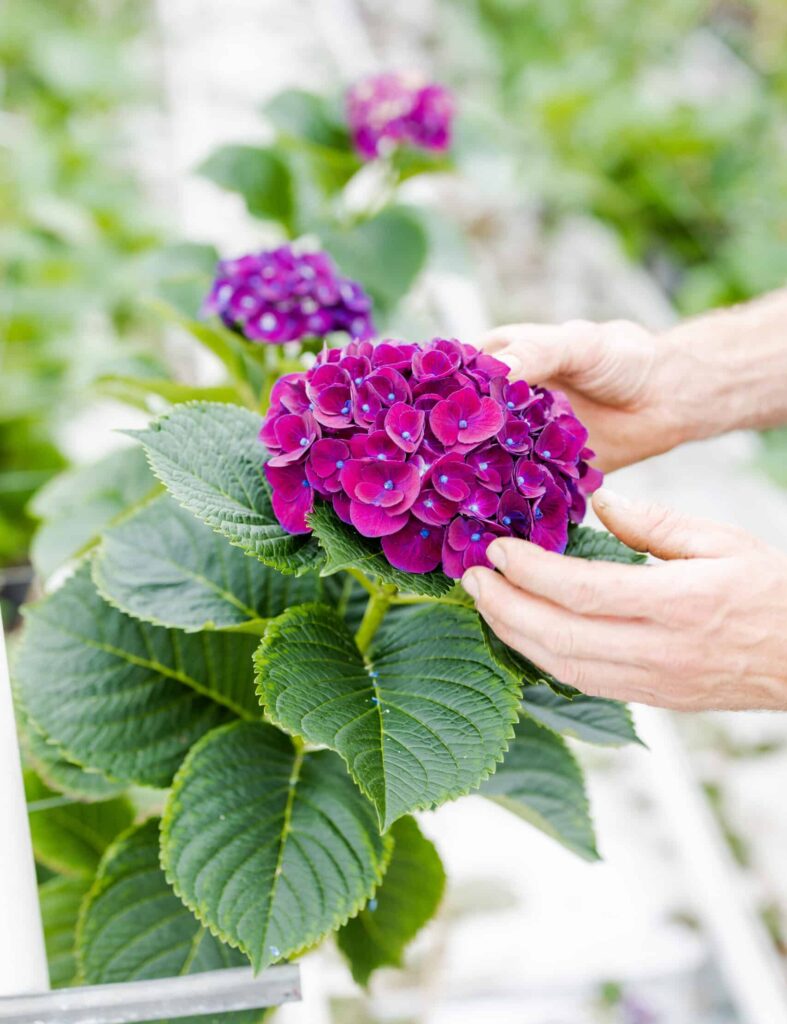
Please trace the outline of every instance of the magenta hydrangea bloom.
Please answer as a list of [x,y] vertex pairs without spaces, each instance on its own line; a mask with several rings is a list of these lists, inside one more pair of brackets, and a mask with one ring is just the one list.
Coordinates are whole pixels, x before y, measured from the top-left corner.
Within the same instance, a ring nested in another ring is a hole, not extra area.
[[322,251],[296,251],[292,246],[284,245],[276,249],[220,261],[212,288],[203,305],[203,315],[217,315],[231,329],[258,343],[284,343],[311,337],[322,338],[331,332],[344,332],[354,339],[367,339],[374,336],[375,330],[371,315],[371,301],[359,284],[340,275],[330,256]]
[[275,384],[260,436],[270,455],[264,469],[272,490],[274,511],[283,528],[293,533],[309,532],[307,517],[315,501],[330,502],[338,516],[365,537],[377,539],[391,566],[418,574],[441,568],[449,577],[458,578],[473,565],[489,565],[485,549],[499,535],[525,538],[551,551],[563,552],[567,545],[569,525],[583,520],[587,496],[600,486],[603,476],[588,464],[594,453],[587,447],[587,433],[562,395],[521,381],[509,383],[507,365],[454,339],[436,339],[423,345],[355,340],[343,349],[324,349],[310,370],[286,375]]
[[418,75],[400,73],[384,73],[367,78],[353,85],[347,93],[347,117],[356,151],[365,160],[372,160],[404,143],[435,152],[445,152],[450,145],[455,106],[452,94],[440,84],[426,82]]

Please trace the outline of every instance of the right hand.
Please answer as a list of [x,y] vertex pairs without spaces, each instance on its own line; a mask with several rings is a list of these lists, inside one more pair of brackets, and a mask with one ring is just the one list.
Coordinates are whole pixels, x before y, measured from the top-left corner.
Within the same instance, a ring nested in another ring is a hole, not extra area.
[[558,325],[516,324],[499,327],[489,333],[481,343],[482,349],[507,363],[511,368],[510,380],[524,379],[532,385],[543,385],[563,392],[571,403],[577,416],[589,430],[589,443],[598,456],[594,464],[604,471],[610,471],[671,449],[683,440],[674,405],[670,401],[681,381],[670,381],[672,346],[665,335],[659,336],[634,323],[623,321],[596,323],[577,320]]

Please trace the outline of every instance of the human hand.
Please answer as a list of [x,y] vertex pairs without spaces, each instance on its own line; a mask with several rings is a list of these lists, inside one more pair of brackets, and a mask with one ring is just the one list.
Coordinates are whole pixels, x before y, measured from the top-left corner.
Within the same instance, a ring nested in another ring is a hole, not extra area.
[[594,465],[607,472],[670,449],[684,439],[680,421],[681,404],[675,400],[681,381],[673,366],[678,360],[673,358],[674,348],[665,336],[658,336],[633,322],[621,321],[598,323],[576,320],[559,325],[517,324],[500,327],[489,333],[480,346],[511,366],[511,380],[522,379],[564,392],[581,422],[589,429],[589,443],[598,455]]
[[547,552],[525,541],[509,538],[495,539],[486,552],[501,573],[478,567],[468,571],[461,582],[498,638],[556,678],[588,694],[684,710],[787,708],[787,556],[739,529],[685,516],[661,506],[634,504],[602,488],[594,497],[595,510],[607,527],[627,545],[665,560],[653,565],[626,565],[582,560]]

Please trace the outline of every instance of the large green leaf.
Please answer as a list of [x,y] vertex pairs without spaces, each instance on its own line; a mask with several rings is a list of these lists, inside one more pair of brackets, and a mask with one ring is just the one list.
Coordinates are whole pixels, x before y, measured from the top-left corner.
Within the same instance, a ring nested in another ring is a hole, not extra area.
[[292,179],[289,167],[279,152],[272,148],[256,147],[244,145],[227,145],[215,150],[200,167],[199,172],[221,187],[237,192],[242,196],[249,211],[253,216],[277,221],[288,229],[292,227],[294,216],[294,196]]
[[399,819],[393,826],[390,833],[394,841],[394,850],[382,884],[376,895],[356,917],[351,919],[337,934],[337,943],[349,962],[354,979],[361,985],[366,985],[373,971],[382,966],[401,966],[405,947],[434,915],[440,902],[445,884],[445,875],[441,861],[433,844],[422,835],[415,820],[410,816]]
[[144,445],[154,472],[179,504],[236,545],[283,572],[300,575],[318,565],[322,557],[313,538],[288,534],[279,525],[271,506],[269,489],[263,473],[264,450],[258,438],[262,419],[253,413],[237,406],[214,403],[188,403],[179,406],[155,422],[146,430],[133,433]]
[[[213,936],[181,902],[168,884],[159,863],[159,819],[152,819],[144,824],[126,832],[106,852],[95,882],[83,908],[79,923],[77,953],[84,981],[91,984],[105,984],[146,979],[175,977],[248,964],[248,960],[239,950],[231,948]],[[258,1019],[259,1013],[246,1012],[232,1015],[217,1015],[216,1020],[238,1021]]]
[[254,637],[236,634],[208,633],[189,635],[137,622],[103,602],[92,583],[88,566],[83,566],[57,592],[27,610],[27,622],[15,659],[16,692],[33,727],[49,736],[69,761],[104,772],[114,779],[166,787],[186,751],[203,733],[231,717],[228,707],[252,716],[254,705],[250,663]]
[[480,792],[518,815],[587,860],[599,859],[581,770],[564,741],[550,730],[523,716],[519,723],[503,764],[484,784]]
[[93,580],[103,597],[124,612],[145,621],[190,632],[239,626],[252,619],[266,619],[279,614],[288,606],[320,598],[324,584],[313,574],[298,578],[284,575],[264,565],[233,546],[166,495],[161,495],[107,531],[93,564]]
[[336,750],[377,810],[381,831],[413,809],[432,807],[478,787],[501,760],[517,719],[520,696],[517,681],[494,662],[484,641],[477,614],[472,609],[436,604],[402,612],[384,622],[365,660],[343,620],[328,607],[317,605],[294,607],[270,623],[255,658],[259,693],[269,718],[289,732]]
[[620,702],[603,698],[593,697],[578,693],[570,699],[560,696],[546,684],[526,688],[523,693],[524,710],[529,715],[555,731],[591,743],[612,746],[620,746],[632,742],[641,742],[636,733],[631,713],[626,705]]
[[325,246],[335,258],[342,271],[352,278],[359,281],[372,296],[377,307],[383,312],[391,310],[406,294],[425,265],[427,254],[427,235],[414,211],[399,207],[389,207],[375,216],[345,229],[323,226],[319,232]]
[[30,508],[36,516],[44,521],[36,533],[31,550],[31,560],[39,573],[46,578],[62,564],[78,554],[93,541],[106,525],[132,505],[154,490],[157,485],[141,452],[134,448],[119,450],[91,465],[70,470],[56,477],[37,494]]
[[105,775],[95,770],[88,771],[64,757],[61,749],[29,722],[23,708],[20,704],[15,709],[24,755],[41,779],[51,788],[69,797],[85,802],[104,800],[120,794],[126,787],[124,783],[108,779]]
[[436,571],[423,574],[408,573],[393,567],[381,552],[379,541],[362,537],[352,526],[342,522],[327,503],[318,501],[308,518],[314,533],[327,557],[321,574],[326,575],[353,568],[361,570],[365,574],[382,582],[395,585],[401,592],[437,597],[443,596],[451,590],[454,582],[442,572]]
[[565,554],[573,557],[577,557],[586,559],[635,564],[644,563],[647,559],[646,555],[635,551],[627,546],[610,533],[583,526],[570,528],[568,545]]
[[76,930],[80,907],[90,887],[90,881],[82,879],[52,878],[39,887],[39,900],[43,924],[45,944],[49,970],[50,982],[53,988],[65,987],[76,983],[78,974],[75,954]]
[[341,761],[329,751],[303,754],[285,735],[265,724],[237,723],[214,731],[193,748],[177,775],[165,813],[162,835],[162,861],[168,878],[184,902],[223,940],[241,946],[257,969],[297,953],[341,925],[370,898],[381,879],[390,850],[390,841],[376,833],[373,809],[353,785]]
[[105,848],[117,835],[131,824],[134,814],[131,804],[123,797],[96,803],[81,803],[60,797],[48,787],[31,771],[25,771],[25,789],[29,810],[30,829],[36,860],[58,873],[73,878],[92,879]]

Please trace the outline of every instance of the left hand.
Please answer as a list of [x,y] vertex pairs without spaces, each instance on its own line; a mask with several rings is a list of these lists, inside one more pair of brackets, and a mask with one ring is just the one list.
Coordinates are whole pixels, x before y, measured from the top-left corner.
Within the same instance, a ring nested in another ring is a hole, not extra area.
[[606,526],[627,545],[665,560],[653,565],[629,565],[584,560],[551,553],[520,539],[500,538],[486,552],[500,574],[478,567],[468,571],[461,582],[498,638],[556,678],[588,694],[684,710],[723,709],[787,709],[787,556],[739,529],[681,515],[660,506],[634,504],[604,489],[596,494],[593,507]]

